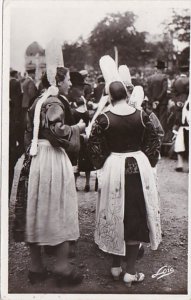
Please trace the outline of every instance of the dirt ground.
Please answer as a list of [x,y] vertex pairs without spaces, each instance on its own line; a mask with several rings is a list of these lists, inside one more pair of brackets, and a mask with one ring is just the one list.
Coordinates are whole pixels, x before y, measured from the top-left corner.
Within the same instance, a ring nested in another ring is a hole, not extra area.
[[[188,165],[186,165],[184,173],[178,173],[174,171],[176,165],[176,161],[166,158],[162,158],[158,165],[159,188],[161,203],[162,230],[164,235],[162,243],[157,251],[152,251],[149,246],[145,244],[145,254],[143,258],[137,262],[137,270],[145,273],[145,280],[139,284],[135,284],[130,288],[126,287],[122,280],[114,282],[110,274],[111,260],[110,255],[104,253],[99,250],[95,244],[93,238],[95,223],[95,209],[97,194],[94,190],[95,180],[95,172],[91,176],[91,191],[87,193],[83,191],[85,184],[85,177],[83,172],[77,182],[78,188],[80,231],[80,238],[76,246],[76,258],[71,259],[71,263],[75,265],[84,275],[84,281],[79,285],[74,287],[67,285],[62,288],[56,288],[53,277],[42,283],[31,285],[27,279],[27,274],[30,263],[28,247],[23,243],[14,243],[10,233],[9,256],[9,293],[56,293],[60,294],[65,293],[72,293],[127,294],[187,294],[187,262],[188,212]],[[158,269],[166,265],[173,268],[174,272],[169,275],[159,279],[151,277],[158,271]],[[44,259],[49,268],[53,265],[54,257],[45,256]],[[10,220],[12,220],[13,213],[11,208]],[[125,266],[125,261],[122,265]]]

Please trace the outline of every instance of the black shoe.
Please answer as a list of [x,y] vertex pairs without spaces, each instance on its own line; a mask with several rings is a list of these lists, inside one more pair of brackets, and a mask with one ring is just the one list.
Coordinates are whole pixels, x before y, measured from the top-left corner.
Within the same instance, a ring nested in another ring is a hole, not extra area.
[[45,270],[41,272],[37,272],[29,271],[28,274],[28,278],[31,284],[33,284],[44,281],[50,277],[51,275],[51,271],[48,271],[46,268]]
[[179,172],[183,172],[183,168],[182,167],[178,167],[174,169],[176,170],[174,171]]
[[72,271],[69,275],[59,274],[60,273],[55,274],[55,278],[57,287],[61,287],[65,285],[66,284],[71,285],[75,285],[80,284],[83,280],[83,275],[80,274],[74,271]]
[[89,192],[90,190],[90,186],[88,185],[86,185],[84,190],[85,192]]

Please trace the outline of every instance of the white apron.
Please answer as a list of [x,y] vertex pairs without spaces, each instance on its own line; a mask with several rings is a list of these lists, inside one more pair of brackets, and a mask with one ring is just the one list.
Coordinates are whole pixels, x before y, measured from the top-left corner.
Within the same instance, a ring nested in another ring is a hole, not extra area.
[[102,169],[98,171],[99,190],[98,195],[98,200],[96,210],[96,220],[95,241],[101,250],[117,255],[125,255],[126,251],[124,236],[124,224],[123,222],[124,218],[125,196],[125,159],[128,157],[132,157],[136,159],[139,168],[145,202],[147,217],[147,224],[149,231],[150,242],[152,250],[156,250],[162,239],[161,238],[160,209],[159,200],[153,170],[146,155],[141,151],[135,151],[137,152],[125,153],[111,153],[107,159]]
[[189,127],[187,126],[182,126],[180,127],[179,127],[176,138],[174,146],[174,151],[177,153],[181,152],[185,152],[186,148],[185,149],[184,134],[184,129],[189,130]]
[[49,245],[53,246],[69,240],[75,240],[79,238],[78,207],[77,195],[75,185],[73,170],[71,163],[64,149],[52,147],[48,140],[38,140],[38,154],[32,158],[29,175],[28,192],[27,204],[26,225],[26,241],[32,243],[36,243],[40,245]]

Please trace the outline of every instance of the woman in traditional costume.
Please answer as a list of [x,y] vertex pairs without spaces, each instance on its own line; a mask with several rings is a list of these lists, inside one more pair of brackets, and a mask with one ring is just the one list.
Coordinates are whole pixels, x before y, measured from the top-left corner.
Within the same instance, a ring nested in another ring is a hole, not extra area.
[[[59,286],[66,282],[76,284],[82,281],[83,277],[74,271],[68,260],[69,242],[79,238],[78,208],[77,195],[76,191],[72,165],[67,153],[79,151],[79,142],[80,134],[85,128],[85,124],[80,122],[76,125],[71,126],[67,124],[68,112],[63,103],[58,97],[59,89],[66,95],[71,84],[69,74],[69,70],[64,67],[61,47],[56,41],[52,41],[47,47],[46,52],[47,77],[44,84],[46,89],[44,93],[34,103],[28,112],[27,133],[29,143],[31,135],[32,141],[26,154],[18,188],[15,212],[16,217],[15,219],[14,236],[17,241],[21,241],[24,237],[30,248],[31,262],[31,266],[28,276],[31,283],[34,283],[46,279],[48,274],[43,265],[41,246],[56,246],[56,260],[53,271],[56,281]],[[24,221],[21,227],[19,221],[21,219]],[[22,213],[24,218],[20,218]]]
[[113,254],[113,262],[111,270],[114,279],[118,279],[122,272],[121,263],[121,256],[126,256],[126,269],[123,279],[126,284],[130,286],[132,282],[141,282],[144,278],[144,273],[136,273],[135,264],[139,250],[140,242],[151,243],[151,249],[156,250],[161,240],[161,232],[159,203],[155,180],[152,169],[156,164],[158,160],[160,143],[154,128],[147,114],[130,106],[127,102],[129,95],[123,81],[112,81],[109,85],[109,92],[111,104],[110,110],[100,114],[95,121],[92,127],[89,139],[89,149],[92,160],[95,166],[98,170],[98,180],[99,184],[98,199],[96,211],[96,218],[95,241],[101,250]]

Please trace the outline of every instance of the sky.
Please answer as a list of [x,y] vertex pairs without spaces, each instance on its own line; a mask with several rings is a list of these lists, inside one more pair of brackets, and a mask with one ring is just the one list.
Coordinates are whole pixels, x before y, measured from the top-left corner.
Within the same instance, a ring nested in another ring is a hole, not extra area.
[[88,0],[54,0],[50,1],[44,0],[37,0],[33,1],[27,0],[22,1],[18,0],[7,0],[4,10],[6,16],[8,16],[10,23],[10,66],[22,72],[24,71],[24,56],[27,46],[35,40],[44,48],[52,38],[56,38],[62,42],[67,41],[74,42],[80,36],[87,38],[97,23],[103,19],[107,13],[118,12],[133,11],[138,17],[135,26],[138,31],[147,31],[152,34],[162,34],[162,26],[160,25],[165,19],[169,19],[171,14],[172,8],[179,10],[183,8],[190,8],[190,1],[180,1],[172,0],[152,1],[118,0],[114,1],[110,0],[98,0],[94,1]]

